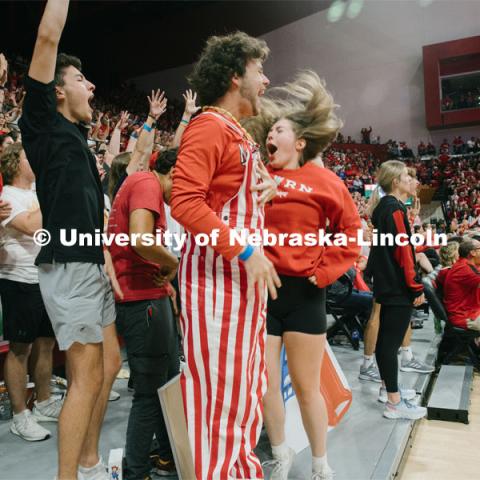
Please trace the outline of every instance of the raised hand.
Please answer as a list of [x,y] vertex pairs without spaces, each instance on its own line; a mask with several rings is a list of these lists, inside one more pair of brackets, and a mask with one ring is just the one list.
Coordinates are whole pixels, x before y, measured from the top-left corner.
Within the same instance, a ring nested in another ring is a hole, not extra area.
[[259,205],[263,205],[273,199],[277,194],[277,185],[274,180],[269,174],[267,170],[260,160],[256,165],[256,171],[261,181],[260,183],[251,187],[251,191],[255,191],[260,192],[259,197],[257,201]]
[[185,106],[184,115],[191,117],[194,114],[201,108],[197,106],[196,105],[197,93],[195,92],[191,92],[193,91],[189,89],[182,95],[185,101]]
[[115,129],[123,130],[128,126],[128,122],[129,118],[130,115],[128,111],[122,111],[120,117],[120,118],[115,127]]
[[167,104],[167,100],[165,97],[165,93],[158,89],[156,92],[153,89],[150,96],[147,97],[150,106],[149,115],[157,120],[164,113],[166,109]]

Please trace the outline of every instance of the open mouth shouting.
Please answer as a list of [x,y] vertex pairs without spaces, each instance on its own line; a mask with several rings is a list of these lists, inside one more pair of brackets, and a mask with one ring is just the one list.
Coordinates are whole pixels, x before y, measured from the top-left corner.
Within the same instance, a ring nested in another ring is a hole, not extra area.
[[278,149],[278,148],[274,143],[270,142],[268,142],[266,146],[268,154],[269,159],[271,160],[275,155],[275,154]]

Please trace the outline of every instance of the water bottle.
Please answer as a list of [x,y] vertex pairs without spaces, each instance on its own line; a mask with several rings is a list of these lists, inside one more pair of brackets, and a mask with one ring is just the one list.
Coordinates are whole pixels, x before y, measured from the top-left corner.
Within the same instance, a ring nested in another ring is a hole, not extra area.
[[10,420],[12,417],[12,413],[10,400],[8,394],[6,387],[3,385],[1,386],[0,387],[0,420]]

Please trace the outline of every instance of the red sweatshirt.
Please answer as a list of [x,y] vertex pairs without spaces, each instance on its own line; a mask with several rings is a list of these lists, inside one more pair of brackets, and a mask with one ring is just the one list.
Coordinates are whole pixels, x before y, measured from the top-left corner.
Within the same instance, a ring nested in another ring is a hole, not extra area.
[[436,281],[443,286],[443,302],[448,315],[449,319],[452,324],[461,328],[467,328],[467,319],[475,320],[480,314],[480,270],[466,259],[460,258],[449,270],[445,269],[440,271]]
[[357,244],[357,232],[361,227],[361,221],[356,207],[348,191],[339,177],[329,170],[309,162],[300,168],[293,170],[268,170],[275,179],[279,190],[271,205],[267,205],[265,211],[265,229],[277,236],[282,233],[318,234],[319,229],[328,229],[329,233],[344,233],[346,237],[356,239],[343,246],[284,246],[265,246],[265,251],[279,273],[286,275],[308,277],[315,274],[318,288],[322,288],[331,284],[350,268],[358,257],[360,248]]

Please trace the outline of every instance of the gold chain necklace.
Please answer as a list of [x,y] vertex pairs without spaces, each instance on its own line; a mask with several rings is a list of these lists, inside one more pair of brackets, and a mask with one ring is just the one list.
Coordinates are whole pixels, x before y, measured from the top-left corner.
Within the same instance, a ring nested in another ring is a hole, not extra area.
[[239,122],[229,111],[224,109],[220,107],[212,106],[204,106],[201,111],[212,110],[213,110],[225,116],[231,120],[243,133],[247,140],[254,144],[256,144],[252,137]]

